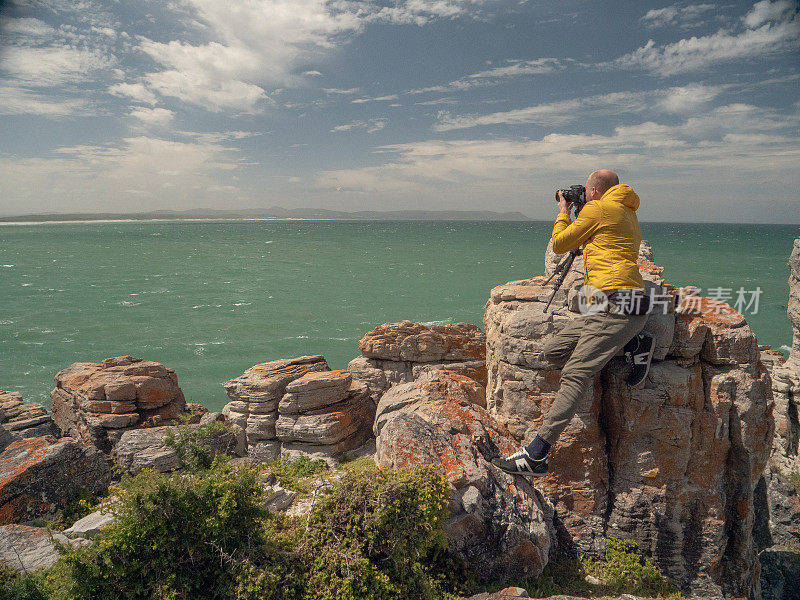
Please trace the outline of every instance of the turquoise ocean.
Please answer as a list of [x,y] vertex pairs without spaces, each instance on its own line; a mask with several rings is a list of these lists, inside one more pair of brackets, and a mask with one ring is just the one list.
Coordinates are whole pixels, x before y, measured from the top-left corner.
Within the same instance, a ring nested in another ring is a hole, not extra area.
[[[127,354],[161,362],[174,369],[187,399],[218,410],[228,401],[221,384],[257,363],[298,355],[323,354],[332,368],[344,368],[358,353],[357,343],[364,333],[383,322],[408,320],[428,324],[464,322],[482,326],[483,307],[493,286],[543,273],[543,255],[553,224],[540,222],[294,221],[247,221],[243,220],[59,223],[0,226],[0,389],[22,392],[24,399],[48,404],[54,373],[74,362],[97,362],[107,357]],[[757,314],[745,314],[761,343],[788,350],[793,333],[786,314],[788,269],[786,263],[800,226],[642,223],[642,229],[668,282],[702,288],[761,289]]]

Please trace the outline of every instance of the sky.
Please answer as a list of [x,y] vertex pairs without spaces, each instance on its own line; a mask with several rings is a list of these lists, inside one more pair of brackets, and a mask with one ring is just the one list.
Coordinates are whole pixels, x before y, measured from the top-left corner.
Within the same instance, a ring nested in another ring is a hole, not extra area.
[[132,212],[163,209],[313,207],[347,211],[420,209],[518,211],[534,219],[551,219],[556,212],[554,190],[583,183],[594,168],[611,168],[641,196],[640,220],[800,223],[800,7],[796,1],[672,3],[643,1],[365,0],[19,0],[3,3],[0,15],[0,216],[48,212]]

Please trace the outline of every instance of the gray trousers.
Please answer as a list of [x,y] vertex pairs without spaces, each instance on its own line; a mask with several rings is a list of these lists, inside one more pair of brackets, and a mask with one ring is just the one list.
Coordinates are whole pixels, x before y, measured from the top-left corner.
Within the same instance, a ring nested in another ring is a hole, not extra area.
[[593,385],[593,378],[625,344],[642,330],[648,315],[639,316],[620,314],[612,304],[608,311],[588,315],[575,319],[545,344],[544,351],[546,359],[558,365],[563,365],[559,390],[553,403],[546,415],[538,435],[550,444],[554,444],[562,432],[567,427],[587,389]]

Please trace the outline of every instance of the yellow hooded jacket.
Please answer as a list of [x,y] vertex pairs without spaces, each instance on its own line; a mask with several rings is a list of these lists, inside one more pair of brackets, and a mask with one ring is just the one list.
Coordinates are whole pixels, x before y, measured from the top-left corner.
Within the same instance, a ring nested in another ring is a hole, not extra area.
[[636,212],[640,202],[639,198],[630,186],[622,184],[611,187],[599,200],[589,201],[581,210],[574,223],[568,214],[560,213],[556,219],[552,235],[553,251],[559,255],[582,245],[585,261],[584,282],[601,290],[608,291],[618,289],[644,289],[644,284],[637,263],[641,234]]

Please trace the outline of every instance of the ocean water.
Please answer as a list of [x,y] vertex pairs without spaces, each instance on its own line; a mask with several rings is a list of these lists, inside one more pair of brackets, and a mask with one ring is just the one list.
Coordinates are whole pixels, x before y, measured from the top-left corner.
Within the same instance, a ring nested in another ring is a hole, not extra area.
[[[323,354],[332,368],[344,368],[358,353],[357,343],[364,333],[383,322],[408,320],[429,324],[465,322],[482,326],[483,308],[492,286],[543,273],[543,254],[553,225],[539,222],[167,221],[163,222],[73,223],[0,226],[0,389],[20,391],[26,400],[48,404],[55,373],[74,362],[97,362],[107,357],[126,354],[158,361],[175,370],[187,399],[218,410],[228,401],[221,384],[258,362],[309,354]],[[786,315],[788,270],[786,264],[799,226],[642,223],[642,229],[668,282],[702,288],[761,289],[758,314],[745,314],[761,343],[787,349],[791,342],[791,327]]]

